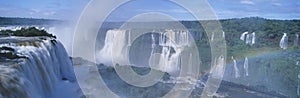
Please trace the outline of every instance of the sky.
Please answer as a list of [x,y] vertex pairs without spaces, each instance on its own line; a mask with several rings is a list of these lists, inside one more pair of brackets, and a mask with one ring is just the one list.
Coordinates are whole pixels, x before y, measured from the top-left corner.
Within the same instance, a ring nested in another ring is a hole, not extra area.
[[[272,19],[300,19],[300,0],[207,0],[209,4],[216,14],[219,19],[237,18],[250,17],[260,17]],[[15,17],[36,18],[51,19],[70,20],[74,20],[78,19],[78,18],[85,7],[88,4],[89,0],[0,0],[0,16],[5,17]],[[132,15],[144,12],[154,11],[163,12],[169,14],[177,19],[182,20],[193,20],[192,16],[187,14],[187,12],[181,7],[171,3],[165,2],[161,0],[141,0],[144,4],[134,3],[130,3],[121,7],[115,11],[115,15],[111,14],[115,17],[110,19],[117,19],[123,18],[125,19]],[[131,13],[130,15],[125,12]],[[124,16],[128,15],[128,17],[124,17]],[[122,15],[118,14],[122,13]]]

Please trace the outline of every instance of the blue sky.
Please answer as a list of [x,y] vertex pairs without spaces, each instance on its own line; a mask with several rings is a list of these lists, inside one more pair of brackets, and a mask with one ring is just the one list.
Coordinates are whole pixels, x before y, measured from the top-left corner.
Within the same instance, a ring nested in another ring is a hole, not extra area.
[[[300,0],[207,0],[212,8],[215,12],[218,18],[222,19],[231,18],[237,18],[257,16],[259,17],[275,19],[300,19]],[[50,19],[55,19],[68,20],[77,19],[80,15],[81,12],[86,5],[90,0],[0,0],[0,16],[11,17],[41,18]],[[116,14],[120,14],[120,12],[124,13],[128,12],[129,13],[139,13],[147,11],[155,11],[164,12],[171,15],[176,18],[182,20],[189,20],[193,19],[187,12],[180,7],[170,3],[162,1],[158,3],[154,2],[159,0],[142,0],[145,4],[136,4],[132,3],[119,8],[119,12],[116,11]],[[113,15],[118,18],[123,18],[118,15]],[[151,6],[155,4],[155,7]]]

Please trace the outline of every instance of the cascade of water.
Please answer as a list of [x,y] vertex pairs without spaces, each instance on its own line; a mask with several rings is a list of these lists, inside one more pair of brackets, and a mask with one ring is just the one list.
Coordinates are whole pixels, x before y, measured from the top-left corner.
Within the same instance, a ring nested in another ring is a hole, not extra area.
[[[9,66],[5,65],[0,65],[0,74],[1,82],[0,87],[1,85],[0,92],[1,90],[0,96],[3,96],[11,98],[19,98],[23,97],[30,98],[49,98],[54,97],[55,93],[54,92],[56,83],[63,78],[71,81],[75,81],[75,77],[72,68],[72,64],[64,48],[61,43],[57,41],[53,42],[49,40],[45,40],[43,41],[30,43],[26,45],[8,44],[0,44],[3,46],[10,47],[14,49],[16,54],[23,56],[27,57],[23,59],[21,58],[17,59],[22,63],[17,63]],[[17,67],[11,67],[15,65]]]
[[288,37],[286,33],[285,32],[280,41],[280,46],[279,44],[280,48],[285,49],[287,49],[288,45]]
[[161,46],[165,46],[166,40],[166,33],[165,32],[161,32],[159,40],[159,45]]
[[[176,31],[170,30],[165,30],[165,32],[160,32],[158,37],[158,45],[155,44],[155,38],[154,33],[151,34],[152,44],[152,49],[149,62],[150,61],[156,61],[155,59],[157,58],[158,65],[159,65],[157,69],[160,70],[167,72],[173,72],[179,70],[180,62],[180,55],[183,50],[183,48],[189,45],[189,42],[188,31],[181,31],[179,30],[175,32]],[[128,39],[126,38],[130,38],[130,34],[125,34],[129,32],[127,32],[124,30],[108,30],[105,39],[104,47],[100,50],[97,60],[99,60],[98,62],[110,65],[113,58],[114,62],[118,63],[125,62],[123,61],[129,57],[120,57],[123,56],[129,56],[125,54],[128,53],[129,47],[128,49],[127,43],[128,45]],[[160,46],[161,48],[160,58],[153,56],[154,52],[156,46]],[[112,50],[115,55],[118,55],[118,57],[112,57]]]
[[252,41],[250,45],[254,45],[255,43],[255,38],[256,40],[255,33],[254,31],[252,34]]
[[131,31],[129,30],[127,34],[128,37],[127,38],[128,41],[127,46],[131,46]]
[[246,43],[247,45],[251,45],[252,41],[252,35],[251,34],[247,34],[246,37]]
[[155,46],[155,38],[153,33],[151,34],[152,44],[152,50]]
[[244,62],[244,66],[245,76],[249,76],[248,67],[248,58],[246,57]]
[[120,64],[127,64],[127,60],[129,57],[128,58],[129,54],[128,56],[129,50],[129,48],[127,44],[127,40],[128,36],[127,38],[128,35],[126,31],[127,30],[120,30],[116,32],[115,35],[114,39],[113,40],[113,46],[110,51],[113,51],[113,54],[111,55],[115,55],[113,57],[114,62]]
[[106,34],[104,46],[100,51],[97,56],[97,63],[103,63],[107,65],[111,65],[112,63],[112,51],[114,51],[114,53],[119,54],[124,53],[121,51],[126,51],[128,44],[130,40],[127,40],[127,38],[130,38],[130,32],[127,32],[126,34],[126,30],[108,30]]
[[167,71],[169,69],[171,69],[171,65],[170,67],[168,63],[169,63],[169,59],[168,61],[170,54],[170,47],[164,46],[163,46],[160,60],[160,66],[161,64],[163,66],[162,70]]
[[[180,55],[182,51],[183,47],[185,47],[189,45],[188,32],[184,31],[179,31],[175,32],[171,30],[165,30],[167,31],[160,34],[160,38],[159,45],[162,46],[162,50],[159,63],[160,69],[166,72],[170,72],[171,73],[175,71],[178,71],[180,67]],[[174,49],[174,52],[171,52],[172,49]]]
[[212,32],[211,39],[212,42],[214,39],[214,32]]
[[244,41],[245,40],[245,36],[249,33],[247,32],[245,32],[241,34],[240,39]]
[[153,32],[151,35],[152,42],[152,46],[151,55],[154,54],[154,50],[156,45],[155,43],[155,39],[154,34]]
[[215,58],[215,64],[213,69],[211,70],[213,70],[212,75],[212,77],[218,78],[219,76],[219,78],[223,76],[224,72],[223,68],[224,70],[224,66],[225,60],[224,62],[224,58],[222,55],[217,58]]
[[222,37],[225,38],[225,33],[226,32],[222,31]]
[[237,62],[236,61],[233,57],[232,55],[231,59],[232,58],[235,72],[235,78],[239,78],[240,77],[239,70],[237,66]]
[[[255,38],[256,40],[255,36],[255,32],[254,32],[250,34],[247,33],[249,32],[245,32],[241,35],[240,39],[244,41],[245,39],[245,43],[248,45],[252,45],[251,46],[255,44]],[[246,39],[245,37],[246,35]]]
[[298,46],[299,36],[298,34],[295,34],[294,45],[294,46]]

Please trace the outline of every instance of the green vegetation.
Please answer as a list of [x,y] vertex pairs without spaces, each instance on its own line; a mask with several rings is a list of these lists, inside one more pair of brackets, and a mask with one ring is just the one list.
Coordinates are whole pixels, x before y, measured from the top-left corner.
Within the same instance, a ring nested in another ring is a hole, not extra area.
[[[232,19],[228,19],[220,20],[221,26],[226,35],[227,55],[227,64],[232,63],[231,56],[232,56],[238,61],[243,61],[245,57],[255,59],[249,66],[250,68],[256,65],[257,72],[262,76],[266,76],[266,78],[271,79],[275,77],[280,77],[290,92],[295,93],[297,86],[298,79],[298,75],[300,70],[300,64],[296,65],[296,61],[300,61],[300,46],[294,46],[295,34],[300,35],[300,20],[277,20],[267,19],[256,17],[249,17],[251,18]],[[199,23],[197,25],[197,21],[182,21],[182,22],[190,32],[196,32],[200,36],[197,36],[195,40],[200,52],[201,60],[204,66],[209,66],[211,62],[211,58],[210,56],[211,52],[209,42],[205,32]],[[246,45],[244,41],[240,40],[241,34],[247,31],[250,33],[255,32],[256,34],[256,43],[252,46]],[[283,33],[287,33],[288,37],[288,49],[286,50],[279,48],[279,43]],[[268,73],[259,71],[267,68]],[[202,23],[206,23],[210,21],[200,21]],[[201,29],[195,29],[199,27]]]
[[[241,59],[247,56],[249,57],[262,54],[263,53],[271,53],[276,51],[282,55],[274,56],[267,60],[260,63],[266,63],[260,66],[268,65],[269,64],[274,73],[278,73],[283,78],[284,82],[292,88],[295,88],[297,85],[297,76],[300,70],[300,65],[295,65],[295,62],[300,60],[298,57],[300,51],[298,46],[293,46],[293,42],[295,38],[295,34],[300,34],[300,20],[273,20],[260,18],[256,17],[251,17],[253,18],[231,19],[225,20],[221,20],[221,22],[223,29],[226,33],[227,51],[229,57],[233,56],[239,59]],[[247,45],[242,41],[239,38],[242,32],[247,32],[245,31],[252,32],[256,32],[256,43],[252,46]],[[289,38],[288,43],[289,49],[285,50],[279,48],[279,44],[280,40],[283,35],[283,33],[287,33]]]
[[[256,17],[248,17],[250,18],[232,19],[228,19],[220,20],[220,22],[222,26],[224,32],[226,32],[226,37],[227,45],[230,46],[239,45],[243,43],[239,38],[242,33],[248,31],[249,33],[256,32],[256,36],[258,37],[256,41],[260,44],[256,44],[252,47],[273,47],[271,48],[277,47],[282,36],[284,32],[285,34],[286,32],[289,37],[289,45],[291,46],[293,43],[294,35],[292,34],[299,34],[300,36],[300,20],[277,20],[267,19]],[[198,22],[199,21],[183,21],[181,22],[188,30],[189,28],[190,32],[196,32],[201,34],[199,35],[205,35],[205,33],[202,27]],[[210,22],[208,21],[200,21],[203,24]],[[200,38],[204,38],[206,37],[200,36]],[[242,47],[247,47],[246,45],[244,46],[239,46]],[[196,29],[199,28],[201,29]]]
[[45,19],[41,19],[25,18],[18,18],[4,17],[0,17],[0,25],[46,25],[55,24],[62,23],[62,21],[56,20]]
[[0,35],[4,35],[9,36],[9,35],[16,36],[33,37],[34,36],[46,36],[54,38],[55,38],[57,37],[53,35],[48,33],[44,30],[40,30],[35,28],[36,27],[32,27],[25,29],[26,28],[19,29],[21,30],[11,31],[13,30],[8,30],[0,31],[1,32],[3,33]]

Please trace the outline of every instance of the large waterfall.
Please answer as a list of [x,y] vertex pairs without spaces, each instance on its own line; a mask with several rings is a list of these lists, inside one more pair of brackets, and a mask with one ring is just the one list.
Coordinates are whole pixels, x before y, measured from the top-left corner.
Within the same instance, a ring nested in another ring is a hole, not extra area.
[[[166,72],[171,72],[178,71],[180,67],[180,55],[184,47],[189,46],[189,38],[188,31],[176,30],[178,31],[169,30],[165,30],[155,33],[157,32],[153,32],[150,36],[152,41],[152,49],[151,54],[149,58],[149,62],[156,62],[155,66],[150,66]],[[126,58],[128,58],[129,53],[128,53],[131,46],[130,34],[130,30],[118,30],[114,29],[116,30],[108,30],[106,33],[105,42],[104,40],[104,45],[97,55],[97,63],[103,63],[108,65],[112,65],[112,60],[116,61],[121,62]],[[117,56],[119,57],[113,57],[112,55],[115,54],[121,54]],[[154,50],[160,50],[162,51],[156,53]],[[124,56],[125,57],[120,57],[120,56]],[[155,43],[158,42],[158,44]],[[156,49],[159,48],[161,49]]]
[[[49,98],[58,97],[55,90],[56,88],[56,84],[60,81],[65,80],[72,81],[70,82],[76,81],[75,78],[72,66],[72,63],[62,44],[54,39],[49,38],[45,37],[34,37],[30,38],[22,37],[6,37],[0,39],[2,40],[0,45],[1,49],[1,55],[6,54],[1,59],[6,61],[0,63],[0,78],[1,82],[0,86],[0,97],[17,98]],[[11,43],[5,43],[9,41]]]
[[[186,31],[181,31],[175,32],[172,30],[166,30],[166,32],[161,33],[160,36],[159,45],[162,46],[162,50],[159,62],[159,69],[163,71],[171,73],[175,71],[179,71],[180,67],[180,55],[184,47],[188,46],[189,45],[188,32]],[[175,49],[174,50],[174,53],[171,53],[171,48]],[[170,37],[167,37],[168,36]]]
[[[130,41],[128,40],[130,36],[129,33],[126,33],[126,30],[108,30],[106,34],[104,46],[103,47],[99,52],[97,56],[97,62],[99,63],[103,63],[109,65],[113,64],[112,63],[113,54],[112,53],[112,52],[114,48],[114,53],[119,53],[117,54],[126,53],[125,51],[127,51],[127,45],[130,46]],[[114,45],[115,44],[117,45]]]

